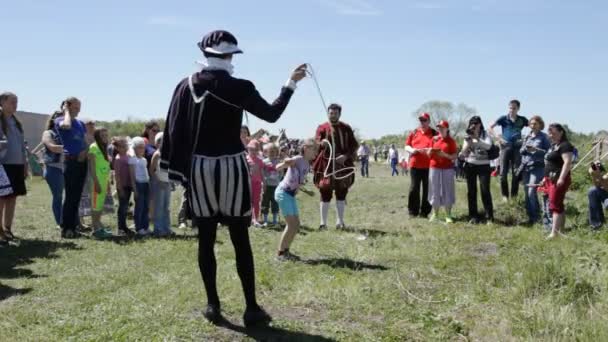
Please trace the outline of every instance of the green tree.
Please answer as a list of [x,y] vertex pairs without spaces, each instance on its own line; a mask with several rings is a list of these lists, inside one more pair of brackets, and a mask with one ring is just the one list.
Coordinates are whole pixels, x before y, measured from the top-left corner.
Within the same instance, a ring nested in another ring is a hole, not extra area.
[[442,120],[447,120],[450,125],[450,129],[453,136],[458,137],[464,135],[468,124],[468,120],[473,116],[478,114],[475,108],[463,103],[457,104],[448,101],[432,100],[433,101],[428,101],[423,104],[415,111],[411,114],[416,118],[422,113],[425,112],[430,114],[432,123],[435,124]]

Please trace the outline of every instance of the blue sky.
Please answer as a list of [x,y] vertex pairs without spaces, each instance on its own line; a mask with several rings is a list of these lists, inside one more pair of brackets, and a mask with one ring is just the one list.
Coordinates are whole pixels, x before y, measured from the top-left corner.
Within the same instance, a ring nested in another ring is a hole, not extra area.
[[[410,114],[424,101],[436,99],[463,102],[476,108],[487,122],[505,113],[510,98],[522,100],[522,114],[541,114],[546,120],[566,123],[576,130],[588,132],[608,128],[605,102],[608,96],[608,1],[493,0],[375,1],[368,0],[252,1],[178,1],[108,0],[104,1],[46,0],[20,0],[3,3],[0,24],[3,40],[1,57],[0,90],[11,90],[20,95],[20,110],[49,113],[69,94],[83,100],[83,116],[103,120],[131,117],[146,118],[165,116],[171,94],[177,82],[197,68],[194,62],[201,57],[195,43],[208,31],[219,28],[231,30],[237,37],[246,53],[235,58],[235,76],[251,79],[266,98],[271,101],[294,67],[303,62],[310,62],[316,69],[325,97],[344,106],[343,118],[368,138],[406,130],[417,124]],[[325,116],[312,81],[302,82],[285,114],[277,124],[270,125],[251,119],[251,128],[286,128],[293,136],[310,136]]]

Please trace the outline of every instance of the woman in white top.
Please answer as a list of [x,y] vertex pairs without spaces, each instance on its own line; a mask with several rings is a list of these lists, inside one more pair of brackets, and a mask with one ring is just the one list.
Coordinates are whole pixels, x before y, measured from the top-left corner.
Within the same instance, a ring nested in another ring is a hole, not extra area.
[[155,145],[157,149],[152,156],[149,171],[150,176],[151,174],[151,186],[154,190],[152,195],[153,199],[153,205],[154,235],[158,237],[167,237],[175,235],[171,228],[170,218],[171,186],[168,176],[168,173],[160,168],[161,152],[163,137],[163,131],[155,135]]
[[[485,130],[480,116],[475,116],[470,119],[467,131],[468,137],[465,139],[461,155],[465,160],[465,173],[467,184],[468,195],[469,219],[471,224],[478,224],[485,219],[489,223],[493,222],[494,218],[493,205],[490,186],[491,176],[491,168],[490,166],[492,154],[491,150],[495,149],[489,134]],[[481,197],[485,211],[484,215],[480,216],[478,211],[477,192],[477,179],[479,179],[481,193]]]

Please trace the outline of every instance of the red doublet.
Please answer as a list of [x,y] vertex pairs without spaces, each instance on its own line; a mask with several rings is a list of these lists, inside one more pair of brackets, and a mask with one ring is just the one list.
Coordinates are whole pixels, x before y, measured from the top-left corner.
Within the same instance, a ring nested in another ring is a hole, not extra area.
[[334,179],[333,175],[329,177],[324,177],[325,170],[329,174],[333,174],[333,160],[330,160],[330,148],[325,140],[334,145],[334,153],[333,158],[344,155],[344,161],[336,161],[336,169],[354,167],[354,159],[359,145],[354,135],[352,128],[347,124],[339,122],[333,126],[328,122],[318,126],[316,133],[316,140],[319,145],[319,153],[312,165],[314,176],[313,180],[315,185],[321,190],[334,190],[347,189],[351,187],[355,180],[355,176],[351,169],[340,171],[336,174],[336,178],[340,178],[350,173],[352,174],[344,179]]

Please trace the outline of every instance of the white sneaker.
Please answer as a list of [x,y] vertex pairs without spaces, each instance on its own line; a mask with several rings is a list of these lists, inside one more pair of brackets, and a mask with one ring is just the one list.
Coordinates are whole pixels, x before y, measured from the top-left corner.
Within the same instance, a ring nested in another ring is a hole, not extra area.
[[184,223],[180,223],[178,229],[183,229],[181,230],[186,229],[187,229],[187,225]]

